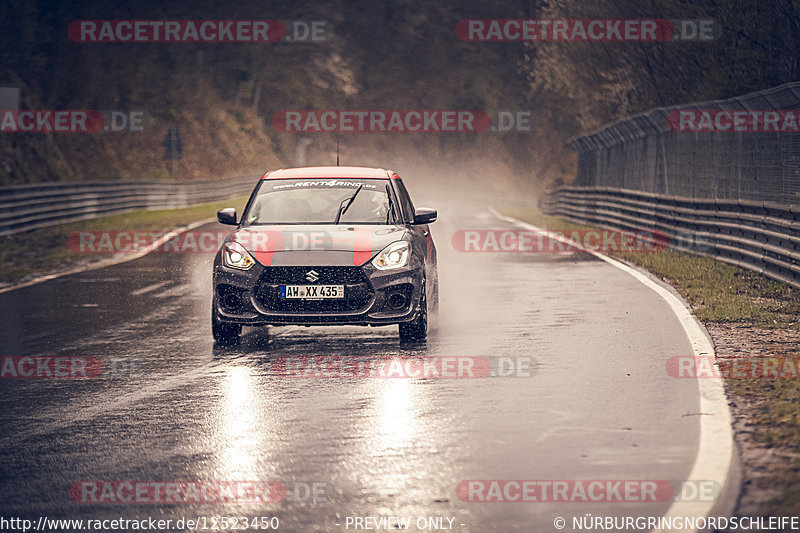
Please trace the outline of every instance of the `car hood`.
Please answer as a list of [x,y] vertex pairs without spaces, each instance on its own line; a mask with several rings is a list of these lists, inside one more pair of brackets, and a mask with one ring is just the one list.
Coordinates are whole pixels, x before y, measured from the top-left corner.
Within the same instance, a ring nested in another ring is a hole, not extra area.
[[408,232],[404,227],[395,225],[272,225],[270,226],[252,226],[239,229],[231,234],[230,240],[241,243],[262,265],[307,265],[311,264],[352,265],[361,265],[370,259],[388,245],[405,237]]

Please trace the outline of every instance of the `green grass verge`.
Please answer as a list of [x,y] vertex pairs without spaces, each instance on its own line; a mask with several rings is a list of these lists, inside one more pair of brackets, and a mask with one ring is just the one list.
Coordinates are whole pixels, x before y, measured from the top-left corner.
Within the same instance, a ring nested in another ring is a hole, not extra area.
[[499,205],[495,207],[500,213],[526,222],[547,230],[557,230],[586,229],[587,226],[576,223],[563,218],[545,215],[539,209],[527,206],[503,205]]
[[70,251],[67,247],[67,235],[79,231],[113,230],[136,231],[168,231],[208,218],[213,218],[218,210],[227,207],[237,207],[237,212],[241,213],[247,200],[247,195],[226,200],[178,209],[152,211],[142,210],[71,223],[0,237],[0,283],[13,284],[37,276],[70,269],[109,258],[112,254],[81,254]]
[[[705,322],[747,322],[759,327],[800,329],[800,291],[785,283],[773,280],[754,272],[707,257],[668,250],[655,252],[606,252],[612,256],[637,265],[657,275],[676,288],[682,296],[688,300],[698,318]],[[549,230],[581,230],[589,227],[561,218],[544,215],[539,209],[529,207],[502,206],[497,209],[502,213]]]
[[[705,324],[726,327],[734,339],[753,328],[767,331],[755,338],[763,352],[773,356],[798,357],[800,353],[797,345],[790,342],[773,342],[785,332],[800,330],[800,290],[782,282],[776,281],[751,271],[710,258],[673,251],[654,252],[614,252],[610,255],[646,269],[671,285],[688,301],[697,317]],[[770,448],[785,459],[779,467],[758,480],[758,488],[785,487],[779,496],[766,503],[762,511],[764,515],[783,514],[796,514],[800,509],[800,459],[797,453],[800,445],[800,379],[750,379],[732,378],[725,381],[727,389],[733,400],[745,410],[750,438],[759,445]],[[502,213],[550,230],[586,229],[586,227],[558,217],[549,217],[534,208],[502,206],[497,209]]]
[[657,275],[676,288],[690,303],[697,317],[704,322],[743,322],[759,327],[797,329],[800,304],[797,299],[800,291],[783,282],[776,281],[754,272],[710,258],[672,251],[652,252],[619,252],[612,255],[640,266]]

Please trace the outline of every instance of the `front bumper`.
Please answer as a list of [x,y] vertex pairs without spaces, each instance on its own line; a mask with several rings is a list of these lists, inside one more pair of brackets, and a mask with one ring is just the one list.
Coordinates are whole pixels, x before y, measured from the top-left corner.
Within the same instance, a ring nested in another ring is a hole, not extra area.
[[[247,271],[231,269],[216,262],[214,272],[214,306],[219,320],[228,323],[254,326],[267,325],[391,325],[415,320],[420,312],[420,300],[424,277],[422,267],[408,267],[386,271],[377,270],[369,263],[359,266],[265,266],[257,264]],[[279,287],[283,284],[312,285],[345,285],[344,299],[302,300],[286,300],[279,297]],[[312,284],[304,277],[309,270],[314,270],[320,277]]]

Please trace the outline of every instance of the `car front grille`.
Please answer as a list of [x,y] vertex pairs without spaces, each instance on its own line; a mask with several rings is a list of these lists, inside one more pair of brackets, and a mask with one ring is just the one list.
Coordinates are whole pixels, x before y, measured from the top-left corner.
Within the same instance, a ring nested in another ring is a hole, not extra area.
[[[292,266],[290,267],[267,267],[261,276],[254,292],[255,299],[267,312],[296,314],[355,313],[364,310],[374,297],[374,292],[363,270],[357,266],[337,267],[304,267]],[[296,285],[345,285],[344,298],[338,299],[304,300],[300,299],[280,299],[280,286],[285,284]],[[316,278],[313,282],[306,278],[311,270]]]

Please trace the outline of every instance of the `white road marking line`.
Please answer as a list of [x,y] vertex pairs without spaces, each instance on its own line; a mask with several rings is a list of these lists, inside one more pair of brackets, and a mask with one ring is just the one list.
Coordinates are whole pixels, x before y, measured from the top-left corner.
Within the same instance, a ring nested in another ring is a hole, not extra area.
[[57,421],[48,421],[29,432],[16,434],[14,439],[23,440],[53,433],[63,428],[73,426],[80,422],[84,422],[105,414],[109,412],[113,412],[132,405],[140,404],[151,397],[171,391],[212,373],[217,364],[211,363],[194,370],[166,377],[159,375],[157,380],[153,380],[148,384],[139,386],[133,391],[123,393],[115,399],[108,400],[80,409],[69,408],[69,412],[64,411]]
[[156,290],[169,284],[169,281],[163,281],[135,290],[130,292],[131,295],[136,296],[140,296]]
[[169,231],[168,235],[164,235],[142,252],[117,254],[121,257],[102,261],[94,264],[81,267],[58,273],[41,276],[27,282],[7,287],[0,289],[0,294],[30,286],[54,279],[73,274],[96,270],[131,261],[147,255],[162,245],[167,236],[172,237],[209,223],[216,221],[216,218],[209,218],[193,223],[181,228]]
[[[723,493],[734,456],[732,425],[732,418],[721,377],[697,379],[700,400],[699,411],[704,415],[699,417],[700,431],[697,455],[688,480],[713,480],[721,486],[720,494]],[[671,292],[641,272],[592,249],[586,252],[629,274],[662,297],[670,307],[680,322],[691,344],[694,356],[715,356],[713,345],[699,322],[683,302]],[[666,517],[705,517],[709,516],[717,501],[674,501],[664,515]],[[489,209],[499,219],[567,243],[567,239],[538,227],[501,214],[494,208]],[[669,530],[653,530],[654,533]]]

